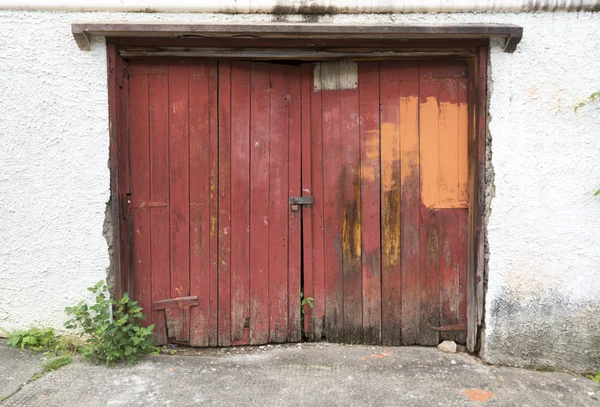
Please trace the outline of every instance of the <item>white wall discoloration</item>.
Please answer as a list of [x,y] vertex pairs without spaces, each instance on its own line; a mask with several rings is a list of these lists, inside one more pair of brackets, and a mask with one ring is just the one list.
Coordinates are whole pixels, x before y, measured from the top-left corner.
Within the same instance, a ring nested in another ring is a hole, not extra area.
[[[489,362],[523,365],[548,365],[586,371],[600,366],[600,227],[600,200],[590,192],[600,184],[600,139],[597,134],[600,105],[592,105],[574,113],[572,108],[593,91],[600,89],[600,35],[600,14],[563,12],[522,14],[428,14],[344,15],[319,17],[322,22],[363,24],[384,23],[510,23],[524,26],[524,38],[514,54],[502,53],[501,43],[492,43],[489,110],[495,189],[487,231],[489,252],[486,306],[486,328],[483,335],[483,356]],[[91,52],[80,52],[69,31],[73,21],[130,20],[159,20],[194,22],[234,22],[304,21],[304,15],[146,14],[1,11],[0,16],[0,89],[0,144],[0,326],[11,330],[37,324],[60,327],[65,318],[63,308],[86,295],[86,287],[105,277],[105,269],[109,264],[107,244],[102,234],[105,204],[109,197],[107,91],[105,47],[101,38],[96,38]]]
[[449,0],[221,0],[217,1],[201,0],[122,0],[0,0],[0,9],[87,11],[180,12],[227,12],[243,13],[280,12],[317,13],[317,14],[342,12],[359,13],[458,12],[500,12],[539,11],[597,11],[600,7],[600,1],[596,0]]

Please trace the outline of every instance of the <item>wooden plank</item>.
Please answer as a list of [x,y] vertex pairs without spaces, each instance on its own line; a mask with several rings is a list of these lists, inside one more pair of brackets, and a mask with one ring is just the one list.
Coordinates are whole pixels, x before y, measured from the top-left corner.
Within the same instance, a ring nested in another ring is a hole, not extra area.
[[[168,65],[161,62],[150,61],[150,69],[161,69],[165,74],[148,76],[149,84],[149,105],[150,157],[150,201],[169,203],[169,124]],[[170,254],[169,233],[169,209],[167,205],[163,207],[154,207],[147,209],[151,216],[151,256],[152,278],[152,303],[170,298],[170,269],[169,258]],[[157,312],[155,307],[153,321],[155,325],[154,334],[155,344],[161,345],[167,342],[165,318],[163,313]]]
[[[437,179],[438,191],[438,201],[436,205],[437,208],[450,208],[458,206],[459,202],[459,190],[462,186],[459,177],[459,113],[460,107],[458,103],[458,79],[451,77],[439,77],[438,82],[439,122],[438,157],[438,175]],[[467,106],[462,106],[465,110]]]
[[[189,263],[190,259],[189,248],[189,134],[189,102],[188,98],[189,84],[188,76],[189,70],[187,63],[180,61],[170,61],[169,66],[169,149],[170,181],[169,185],[170,207],[170,251],[171,289],[170,297],[189,296],[189,280],[190,276]],[[189,321],[183,321],[185,325],[189,326]]]
[[208,340],[209,346],[217,346],[218,342],[218,235],[217,231],[218,209],[218,159],[219,155],[218,146],[218,100],[217,96],[218,92],[218,63],[215,63],[209,73],[208,78],[208,93],[214,96],[209,101],[209,115],[212,119],[209,122],[209,170],[208,174],[209,182],[209,215],[210,221],[208,227],[208,250],[209,262],[208,285],[209,289],[208,320]]
[[[310,94],[310,127],[306,128],[311,130],[303,140],[307,140],[310,156],[303,156],[303,163],[310,158],[309,164],[310,168],[312,188],[309,187],[309,192],[314,198],[314,203],[311,209],[310,220],[313,232],[312,236],[313,246],[312,256],[313,264],[313,276],[312,280],[314,304],[311,314],[312,318],[312,324],[308,326],[308,339],[314,341],[319,341],[324,337],[326,303],[325,296],[325,227],[324,152],[324,135],[322,105],[322,98],[323,92],[313,92],[315,78],[313,76],[314,69],[320,70],[320,64],[305,64],[302,68],[306,70],[303,78],[310,78],[310,89],[306,89]],[[303,98],[303,115],[306,112]],[[305,274],[305,282],[310,282]],[[303,173],[303,183],[305,178]]]
[[[130,128],[130,157],[131,201],[139,200],[146,201],[150,199],[150,150],[149,109],[149,89],[148,76],[144,75],[130,77],[130,102],[129,106]],[[143,324],[148,325],[152,323],[152,315],[151,311],[152,301],[151,234],[151,224],[150,211],[146,209],[133,209],[130,214],[132,225],[132,244],[131,248],[132,274],[132,282],[133,290],[128,293],[136,300],[145,311],[147,317]],[[139,61],[136,65],[148,67],[148,62]]]
[[[461,279],[463,283],[466,276],[464,265],[466,257],[466,244],[466,231],[467,209],[458,208],[439,210],[439,242],[440,258],[439,263],[440,277],[440,315],[439,322],[440,326],[450,326],[466,323],[466,298],[463,284],[461,288]],[[440,340],[452,340],[461,344],[465,344],[466,332],[456,331],[441,331]]]
[[[312,103],[311,99],[313,86],[312,81],[312,76],[313,64],[302,64],[301,69],[301,162],[301,182],[302,196],[314,196],[313,185],[311,139],[311,109]],[[314,239],[313,234],[317,232],[313,228],[313,224],[316,220],[316,201],[311,208],[305,211],[302,215],[302,224],[303,276],[303,294],[305,298],[314,298],[315,294],[314,287],[314,280],[316,275],[314,265],[314,258],[315,246],[313,245]],[[314,318],[314,306],[305,305],[302,310],[303,314],[303,325],[302,329],[309,339],[314,341],[314,330],[313,326]],[[289,151],[294,152],[293,147]]]
[[253,60],[272,61],[276,60],[333,61],[338,61],[346,59],[375,60],[390,60],[422,58],[459,57],[473,56],[473,51],[453,48],[449,49],[408,49],[388,48],[384,50],[373,48],[322,48],[316,49],[304,48],[300,49],[288,48],[259,48],[255,47],[241,48],[235,48],[235,54],[232,55],[232,49],[225,47],[185,47],[177,46],[168,48],[152,46],[150,47],[129,47],[119,50],[122,56],[129,59],[154,57],[167,58],[173,57],[184,58],[234,58],[244,60]]
[[[354,24],[331,24],[293,23],[279,24],[265,23],[253,24],[188,24],[161,22],[124,23],[89,22],[71,24],[72,33],[80,49],[88,50],[91,48],[90,35],[98,35],[109,37],[179,37],[189,35],[217,38],[245,37],[249,36],[256,40],[291,39],[311,39],[315,41],[331,39],[371,40],[369,48],[376,48],[381,41],[396,39],[446,40],[451,39],[460,40],[499,37],[506,39],[504,48],[505,52],[513,52],[522,37],[523,28],[515,25],[491,24],[444,24],[436,25],[426,24],[422,25],[410,24],[378,24],[374,25]],[[315,13],[321,13],[323,8],[315,8]],[[369,10],[361,7],[363,12]]]
[[439,327],[439,250],[438,219],[436,209],[426,206],[436,203],[439,188],[438,183],[439,149],[439,134],[438,73],[438,64],[421,62],[419,71],[420,127],[419,141],[420,149],[421,199],[421,225],[420,242],[421,246],[420,257],[421,270],[420,275],[420,306],[421,310],[420,321],[420,335],[419,344],[424,345],[438,345],[439,333],[432,328]]
[[486,47],[480,47],[478,57],[469,60],[469,71],[470,77],[468,91],[470,101],[468,114],[469,140],[468,146],[469,202],[468,237],[467,288],[467,322],[468,326],[467,341],[467,351],[476,352],[479,332],[483,317],[484,287],[483,289],[485,237],[484,223],[485,209],[485,165],[486,111],[487,51]]
[[[440,112],[440,195],[448,194],[442,201],[446,207],[465,207],[460,209],[441,209],[440,215],[440,325],[453,325],[466,323],[466,276],[468,211],[466,207],[468,203],[467,181],[468,175],[468,115],[466,67],[461,61],[440,66],[439,90]],[[464,344],[466,340],[466,332],[450,331],[440,333],[441,339],[450,339]],[[453,185],[448,185],[449,180]]]
[[231,236],[230,213],[231,202],[230,197],[231,191],[230,176],[231,156],[230,152],[231,146],[231,63],[220,61],[219,66],[219,88],[218,92],[219,130],[218,193],[219,197],[218,206],[218,288],[218,346],[230,346],[231,342],[231,261]]
[[381,283],[380,190],[380,129],[379,94],[379,62],[360,62],[358,69],[358,84],[360,96],[361,176],[361,208],[362,212],[361,221],[362,260],[363,310],[363,342],[367,344],[381,344]]
[[400,100],[402,80],[400,68],[401,64],[394,61],[381,61],[380,67],[381,141],[381,233],[382,263],[381,282],[382,292],[382,344],[396,346],[401,345],[402,306],[401,241],[401,222],[400,133]]
[[341,209],[343,218],[342,229],[342,251],[344,316],[343,327],[343,342],[348,343],[361,343],[363,334],[363,302],[361,264],[361,157],[359,123],[359,93],[356,83],[357,64],[353,61],[339,61],[339,82],[346,83],[347,89],[340,89],[340,118],[342,157],[342,171],[338,194],[343,197]]
[[[324,258],[325,308],[325,327],[327,340],[331,342],[342,342],[344,337],[344,318],[342,240],[343,216],[343,197],[340,190],[340,183],[342,179],[342,136],[340,108],[340,90],[325,90],[320,92],[322,111],[318,113],[322,115],[323,161],[324,240],[323,249]],[[324,63],[320,63],[321,76],[319,80],[324,81],[328,77],[339,76],[339,65]]]
[[250,206],[248,201],[250,194],[250,62],[231,62],[231,113],[233,120],[231,120],[231,224],[231,288],[231,322],[232,344],[237,345],[247,344],[249,340],[249,329],[246,324],[250,317],[249,299],[250,229]]
[[167,299],[154,302],[153,306],[155,310],[163,310],[167,309],[178,308],[195,307],[199,305],[197,296],[188,296],[186,297],[182,297],[171,299]]
[[[288,226],[288,321],[288,341],[296,342],[302,340],[300,303],[301,281],[301,253],[302,235],[301,224],[302,218],[310,209],[306,208],[299,212],[290,212],[288,206],[286,210],[289,215]],[[289,78],[288,121],[289,135],[288,160],[289,164],[288,173],[288,189],[287,196],[301,196],[301,166],[302,136],[301,132],[302,124],[302,99],[301,68],[294,66],[287,67]]]
[[211,312],[210,271],[210,160],[210,142],[212,129],[211,124],[217,120],[210,106],[215,103],[216,95],[215,89],[210,87],[210,77],[216,75],[216,63],[212,61],[190,61],[189,74],[189,107],[190,123],[189,127],[190,169],[190,294],[198,296],[198,306],[190,309],[190,345],[195,346],[208,346],[210,342],[209,316]]
[[251,187],[250,192],[250,334],[250,344],[260,344],[268,342],[269,337],[269,204],[269,134],[270,112],[269,108],[270,94],[270,65],[261,63],[251,63],[251,118],[250,135],[251,139],[250,174]]
[[130,197],[131,189],[131,159],[129,146],[131,141],[130,130],[130,87],[129,78],[126,72],[127,68],[121,59],[123,69],[117,69],[117,84],[125,89],[121,94],[120,100],[122,104],[121,114],[122,119],[119,129],[125,137],[119,138],[119,154],[124,158],[120,163],[120,173],[119,186],[121,191],[120,200],[120,205],[122,209],[121,224],[122,233],[121,238],[122,253],[121,264],[121,292],[127,292],[131,295],[133,292],[132,282],[133,268],[133,258],[132,254],[133,242],[133,234],[132,217],[128,214],[127,202]]
[[288,214],[289,210],[288,197],[288,141],[289,137],[288,104],[289,93],[287,73],[285,65],[273,64],[270,69],[270,81],[271,85],[270,96],[269,139],[269,239],[268,277],[269,285],[269,342],[284,342],[288,335],[288,237]]
[[418,96],[419,84],[419,77],[418,62],[405,62],[397,68],[401,81],[399,106],[400,112],[400,141],[401,179],[401,252],[402,294],[401,338],[403,345],[412,345],[419,344],[420,315],[420,183],[419,156],[419,100]]

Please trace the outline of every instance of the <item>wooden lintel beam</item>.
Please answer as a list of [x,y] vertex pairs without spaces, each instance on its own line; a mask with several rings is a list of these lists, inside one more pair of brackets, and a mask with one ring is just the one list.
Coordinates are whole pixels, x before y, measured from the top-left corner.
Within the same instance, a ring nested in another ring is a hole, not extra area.
[[522,37],[523,28],[515,25],[501,24],[424,25],[349,25],[300,23],[224,24],[193,24],[158,22],[133,23],[129,22],[93,22],[89,23],[72,23],[72,33],[81,50],[91,50],[91,36],[118,37],[187,38],[244,38],[267,39],[296,38],[329,39],[351,38],[370,39],[375,43],[379,40],[388,39],[461,39],[484,38],[505,38],[505,52],[513,52]]

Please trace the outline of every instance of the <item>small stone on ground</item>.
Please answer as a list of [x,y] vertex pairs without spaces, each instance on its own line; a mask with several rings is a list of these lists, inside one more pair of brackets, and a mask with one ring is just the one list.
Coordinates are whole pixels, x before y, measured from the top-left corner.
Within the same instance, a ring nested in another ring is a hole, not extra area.
[[446,340],[439,344],[438,347],[439,350],[446,353],[456,353],[457,351],[457,346],[455,342]]

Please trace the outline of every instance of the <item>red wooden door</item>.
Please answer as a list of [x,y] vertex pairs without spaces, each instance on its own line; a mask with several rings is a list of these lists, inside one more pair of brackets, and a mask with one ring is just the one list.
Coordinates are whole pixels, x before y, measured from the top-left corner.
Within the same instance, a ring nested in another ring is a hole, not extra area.
[[287,197],[300,195],[300,68],[296,66],[264,63],[201,61],[187,59],[164,61],[131,61],[128,67],[129,102],[129,194],[125,198],[130,243],[127,266],[131,273],[130,289],[145,311],[148,323],[156,323],[155,342],[161,345],[167,341],[202,346],[225,346],[237,344],[295,341],[300,340],[300,212],[290,212]]
[[305,293],[315,299],[315,306],[307,316],[305,326],[309,338],[351,343],[437,345],[441,339],[453,339],[464,344],[466,327],[467,217],[468,212],[467,169],[468,116],[467,111],[467,68],[464,62],[375,61],[362,62],[343,61],[304,65],[303,81],[312,85],[303,87],[303,192],[312,195],[315,203],[304,218]]
[[[163,61],[134,60],[128,65],[129,195],[124,198],[130,243],[126,267],[131,273],[130,290],[146,311],[149,323],[156,323],[155,343],[177,342],[200,346],[223,346],[301,340],[300,292],[314,299],[314,308],[305,307],[305,331],[309,339],[393,345],[434,345],[444,338],[465,342],[468,205],[467,182],[467,68],[464,62],[375,61],[290,64],[186,59]],[[292,211],[287,199],[301,195],[314,197],[313,206]]]

